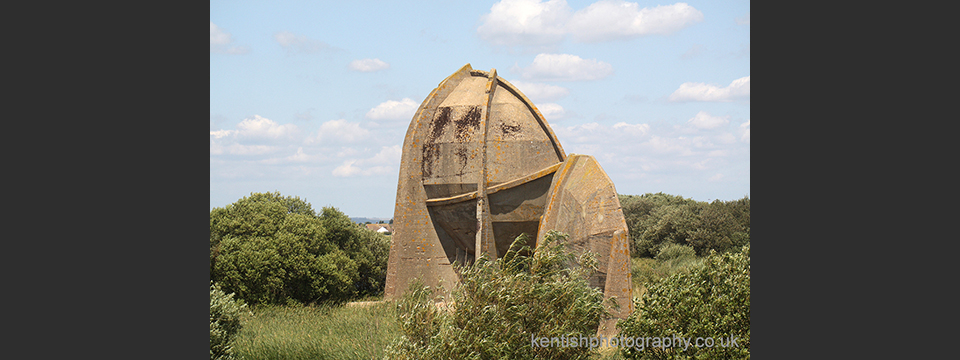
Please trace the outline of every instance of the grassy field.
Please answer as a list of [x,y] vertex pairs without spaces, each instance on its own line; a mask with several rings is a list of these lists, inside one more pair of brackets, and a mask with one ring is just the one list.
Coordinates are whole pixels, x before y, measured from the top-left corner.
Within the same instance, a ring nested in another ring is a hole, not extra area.
[[392,302],[381,302],[365,306],[317,307],[270,307],[254,309],[251,315],[246,315],[243,319],[243,327],[234,346],[237,358],[242,359],[381,359],[385,349],[399,333]]

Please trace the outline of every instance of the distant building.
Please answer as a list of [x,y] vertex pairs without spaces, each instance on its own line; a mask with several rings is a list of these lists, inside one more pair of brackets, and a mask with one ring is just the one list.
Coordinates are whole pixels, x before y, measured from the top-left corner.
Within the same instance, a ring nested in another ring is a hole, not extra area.
[[384,223],[385,224],[367,224],[365,225],[367,229],[381,233],[388,233],[386,232],[392,233],[393,231],[392,226],[393,225]]

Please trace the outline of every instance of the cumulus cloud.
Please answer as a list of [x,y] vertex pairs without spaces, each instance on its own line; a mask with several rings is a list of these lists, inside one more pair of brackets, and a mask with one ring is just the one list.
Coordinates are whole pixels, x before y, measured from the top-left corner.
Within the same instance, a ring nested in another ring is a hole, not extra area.
[[[566,152],[594,155],[612,178],[617,177],[635,179],[645,178],[652,182],[670,182],[696,179],[706,184],[711,181],[726,182],[739,178],[741,174],[729,173],[745,162],[749,165],[749,146],[737,140],[741,135],[735,132],[714,131],[691,135],[686,130],[696,129],[692,123],[682,127],[663,125],[656,125],[626,121],[610,125],[599,122],[593,122],[569,126],[553,126],[556,135],[562,142]],[[699,125],[714,126],[717,117],[703,113],[695,122]],[[719,118],[720,122],[729,121],[725,118]]]
[[211,155],[229,154],[234,155],[261,155],[273,152],[290,143],[298,140],[301,131],[295,124],[281,124],[258,115],[243,120],[232,130],[218,130],[210,131],[210,149]]
[[333,176],[342,177],[380,175],[388,174],[394,171],[399,163],[401,158],[402,150],[400,145],[385,146],[376,154],[369,158],[363,159],[350,159],[346,160],[339,166],[332,170]]
[[569,33],[575,41],[588,42],[595,42],[657,34],[667,35],[703,20],[703,13],[684,2],[641,9],[637,3],[620,0],[601,0],[575,12],[564,0],[503,0],[491,6],[490,13],[481,16],[481,24],[477,29],[477,33],[481,39],[492,45],[544,46],[558,44]]
[[274,38],[279,44],[283,48],[289,53],[298,53],[307,54],[316,53],[326,49],[333,49],[330,45],[321,41],[309,38],[303,35],[298,35],[288,31],[274,33]]
[[385,62],[375,58],[376,59],[367,59],[355,60],[350,63],[349,67],[351,70],[363,72],[373,72],[389,68],[389,64]]
[[560,86],[530,82],[514,81],[510,83],[516,87],[526,96],[533,101],[552,101],[566,96],[570,93],[568,89]]
[[324,122],[320,127],[316,136],[311,138],[308,143],[352,143],[367,139],[370,135],[370,131],[362,127],[357,123],[352,123],[342,119]]
[[367,160],[366,163],[372,164],[385,165],[394,165],[399,164],[402,156],[402,147],[399,145],[395,145],[391,146],[386,146],[382,147],[380,152],[375,155]]
[[613,73],[613,69],[610,64],[594,59],[583,59],[576,55],[564,54],[538,54],[533,61],[531,65],[525,68],[521,69],[521,77],[528,80],[533,79],[544,81],[568,81],[595,80],[605,78]]
[[399,101],[389,100],[378,105],[367,112],[365,116],[366,118],[374,120],[408,120],[413,117],[420,104],[409,98],[405,98]]
[[341,165],[335,168],[332,172],[333,176],[343,177],[347,177],[356,175],[362,172],[362,169],[353,165],[357,160],[348,160]]
[[654,135],[643,145],[647,148],[658,154],[673,154],[683,156],[688,156],[693,155],[693,140],[683,137],[666,137]]
[[232,35],[216,25],[211,20],[210,25],[210,53],[231,54],[244,54],[249,52],[248,48],[241,46],[231,46],[232,41]]
[[538,0],[502,0],[491,7],[490,13],[481,17],[482,24],[477,28],[477,32],[482,40],[495,45],[543,45],[559,42],[567,31],[565,25],[572,12],[565,0],[552,0],[545,2]]
[[731,84],[726,87],[722,87],[703,83],[687,82],[680,85],[681,86],[668,97],[669,101],[677,102],[694,101],[717,102],[729,102],[744,99],[748,99],[750,95],[750,75],[742,78],[734,80]]
[[236,130],[222,130],[210,131],[210,135],[215,139],[219,139],[229,137],[234,137],[246,140],[271,140],[290,139],[299,134],[299,129],[296,125],[290,124],[285,124],[281,125],[274,121],[254,114],[254,117],[245,119],[238,124]]
[[537,108],[547,121],[553,121],[561,118],[565,115],[565,111],[562,106],[554,103],[543,103],[536,106]]
[[285,158],[284,157],[284,161],[296,163],[318,163],[329,158],[324,153],[320,152],[313,154],[308,153],[303,151],[303,147],[298,147],[296,153]]
[[703,19],[703,15],[700,11],[685,3],[680,3],[640,9],[638,4],[619,0],[603,0],[592,4],[574,14],[567,25],[568,31],[573,35],[574,39],[584,42],[598,42],[654,34],[669,35]]
[[711,129],[716,128],[729,123],[729,116],[724,116],[720,117],[711,115],[705,111],[699,111],[694,117],[688,120],[688,124],[690,124],[695,127],[699,129]]
[[650,124],[629,124],[625,122],[619,122],[613,126],[613,130],[621,131],[633,136],[642,136],[648,133],[650,129]]
[[239,135],[252,138],[278,139],[289,138],[297,134],[299,130],[297,126],[292,124],[285,124],[281,125],[274,121],[254,114],[254,117],[245,119],[237,125]]

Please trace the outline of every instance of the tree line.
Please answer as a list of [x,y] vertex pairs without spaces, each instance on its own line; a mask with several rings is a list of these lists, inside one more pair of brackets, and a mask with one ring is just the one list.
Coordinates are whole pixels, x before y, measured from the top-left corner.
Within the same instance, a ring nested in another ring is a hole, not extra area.
[[618,195],[628,228],[632,257],[654,258],[662,248],[671,244],[683,245],[692,247],[698,256],[707,256],[711,250],[719,252],[727,252],[739,250],[742,246],[750,242],[750,199],[746,196],[740,200],[703,202],[663,193],[649,193],[642,195]]
[[[341,302],[360,297],[383,294],[389,248],[389,238],[354,224],[347,215],[332,207],[325,207],[318,213],[302,198],[272,193],[254,193],[222,208],[214,208],[210,214],[210,276],[226,293],[235,293],[238,298],[252,304],[305,304],[323,302]],[[748,196],[738,200],[705,202],[662,193],[649,193],[642,195],[618,195],[628,228],[632,257],[654,258],[666,247],[672,244],[691,247],[701,258],[712,250],[723,253],[738,250],[750,241],[750,200]]]

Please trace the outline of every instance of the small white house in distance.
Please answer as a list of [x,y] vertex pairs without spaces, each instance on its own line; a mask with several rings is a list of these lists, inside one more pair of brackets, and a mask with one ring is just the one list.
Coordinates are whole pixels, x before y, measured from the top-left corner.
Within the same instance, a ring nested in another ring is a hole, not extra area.
[[375,231],[379,233],[392,233],[391,225],[389,224],[365,224],[366,228],[372,231]]

